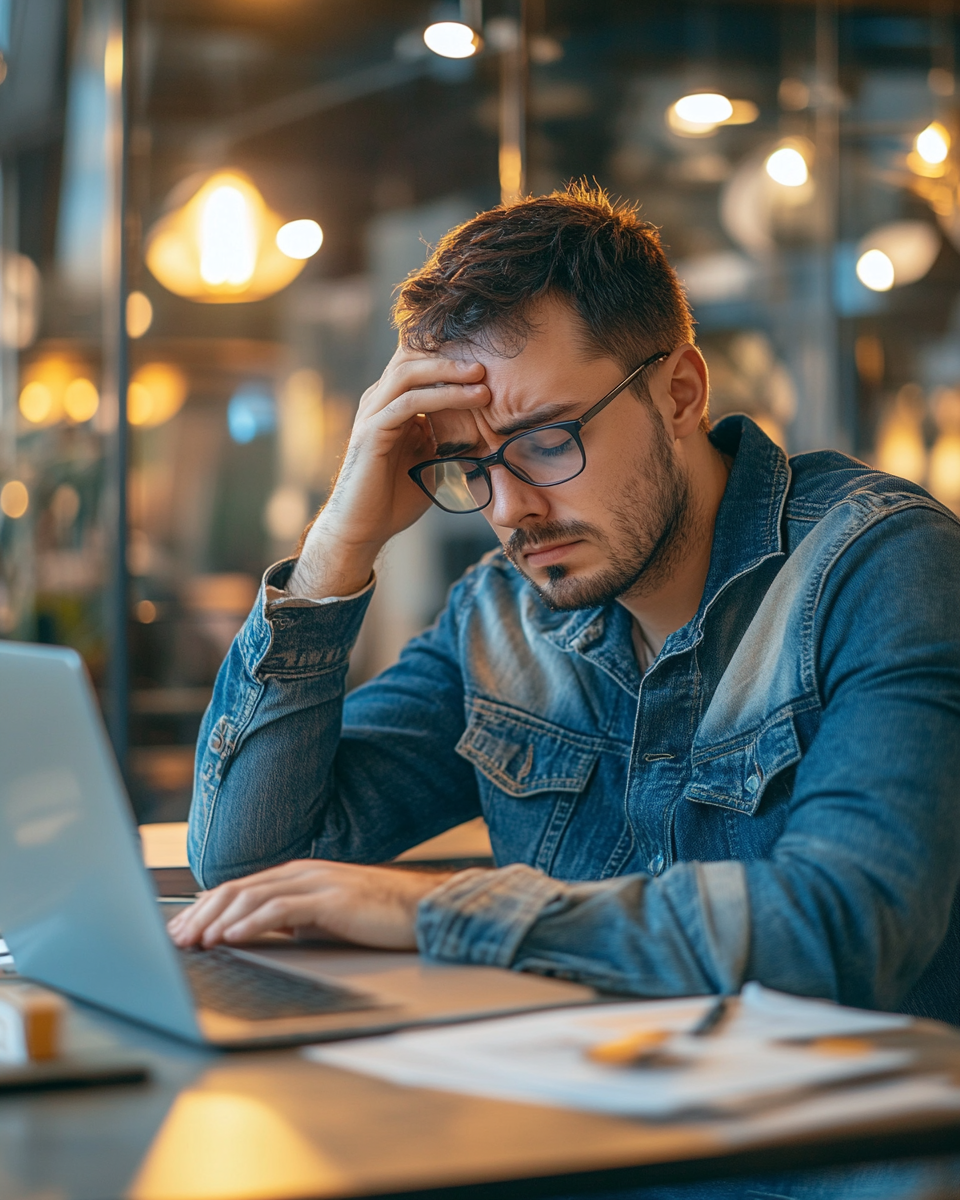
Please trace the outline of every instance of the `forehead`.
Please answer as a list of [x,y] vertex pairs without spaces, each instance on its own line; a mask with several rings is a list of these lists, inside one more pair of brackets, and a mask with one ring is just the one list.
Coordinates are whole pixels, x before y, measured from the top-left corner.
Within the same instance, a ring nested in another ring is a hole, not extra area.
[[486,373],[484,381],[491,391],[491,403],[481,412],[491,426],[496,427],[536,414],[539,410],[563,405],[575,411],[591,403],[616,384],[624,374],[618,364],[591,351],[585,338],[582,322],[567,305],[550,300],[538,306],[531,315],[531,331],[517,351],[479,345],[454,344],[450,348],[451,357],[473,358],[483,364]]

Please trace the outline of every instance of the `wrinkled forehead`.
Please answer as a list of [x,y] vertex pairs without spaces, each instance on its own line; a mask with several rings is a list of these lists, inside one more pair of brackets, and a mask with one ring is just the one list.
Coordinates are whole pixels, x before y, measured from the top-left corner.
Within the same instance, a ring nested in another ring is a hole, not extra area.
[[490,403],[473,411],[448,410],[433,414],[431,418],[438,443],[460,445],[470,440],[490,445],[522,428],[576,417],[614,383],[620,374],[616,364],[586,358],[573,347],[553,346],[547,353],[533,338],[520,353],[506,354],[471,345],[451,344],[443,349],[446,357],[479,362],[485,367],[484,382],[490,390]]

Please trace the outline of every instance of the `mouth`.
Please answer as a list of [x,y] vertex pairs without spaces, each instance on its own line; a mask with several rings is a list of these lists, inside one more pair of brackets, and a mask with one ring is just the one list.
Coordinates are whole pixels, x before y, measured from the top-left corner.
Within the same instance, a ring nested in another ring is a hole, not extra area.
[[545,546],[538,546],[523,552],[523,556],[528,566],[532,568],[546,568],[562,561],[581,543],[583,539],[577,539],[569,541],[553,543]]

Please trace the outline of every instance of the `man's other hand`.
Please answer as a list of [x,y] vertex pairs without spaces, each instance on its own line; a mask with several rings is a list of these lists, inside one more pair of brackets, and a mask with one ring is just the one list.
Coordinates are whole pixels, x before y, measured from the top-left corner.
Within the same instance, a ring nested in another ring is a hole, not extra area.
[[418,902],[453,874],[364,866],[311,859],[293,861],[224,884],[200,896],[196,903],[172,919],[167,927],[173,940],[180,947],[245,942],[267,932],[282,932],[304,936],[329,936],[362,945],[390,949],[416,949],[415,924]]

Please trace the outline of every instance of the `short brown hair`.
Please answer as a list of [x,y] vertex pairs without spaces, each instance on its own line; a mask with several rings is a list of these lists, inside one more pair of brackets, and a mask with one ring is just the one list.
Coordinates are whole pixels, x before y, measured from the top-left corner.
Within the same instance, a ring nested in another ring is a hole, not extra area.
[[638,217],[635,207],[612,202],[604,190],[578,182],[551,194],[488,210],[446,233],[422,268],[410,275],[399,288],[393,316],[403,346],[432,352],[448,342],[464,341],[519,351],[531,330],[530,306],[551,295],[571,303],[585,325],[585,350],[614,359],[627,373],[657,350],[670,351],[693,338],[693,322],[686,296],[662,249],[658,229]]

